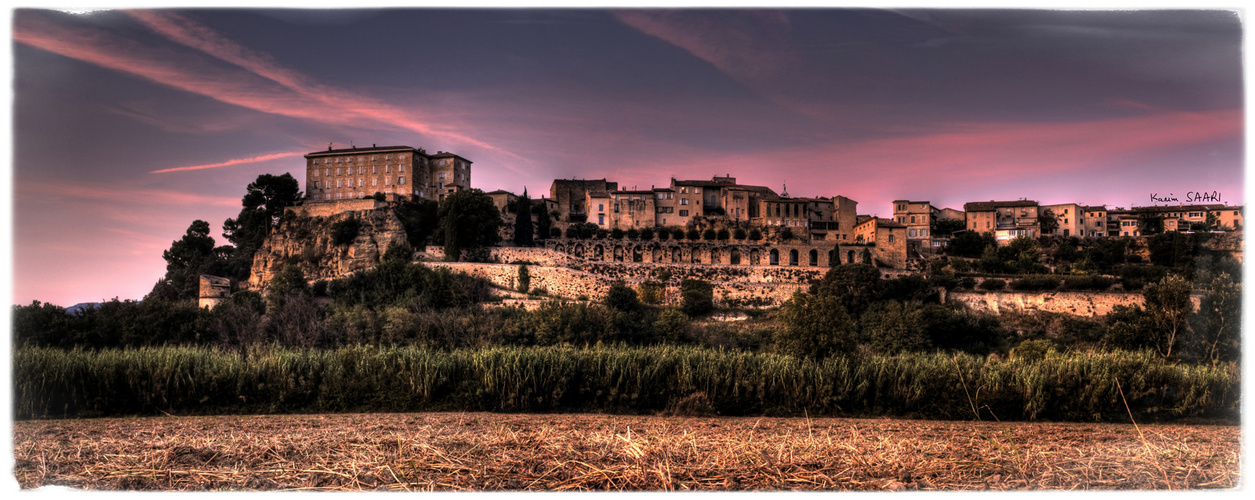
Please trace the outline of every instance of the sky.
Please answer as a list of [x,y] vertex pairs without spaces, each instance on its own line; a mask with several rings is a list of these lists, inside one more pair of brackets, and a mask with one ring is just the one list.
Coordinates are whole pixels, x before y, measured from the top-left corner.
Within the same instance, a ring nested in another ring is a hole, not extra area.
[[197,219],[208,221],[219,245],[222,221],[237,214],[246,185],[261,174],[291,173],[304,184],[304,154],[332,147],[402,145],[457,153],[473,161],[472,185],[478,189],[547,194],[553,178],[609,178],[624,187],[642,188],[730,174],[743,184],[764,185],[794,196],[844,196],[857,200],[859,214],[890,216],[895,199],[929,200],[936,206],[960,209],[965,201],[1018,200],[1127,207],[1152,204],[1150,197],[1216,191],[1230,205],[1244,204],[1244,99],[1241,19],[1233,10],[1153,11],[786,9],[617,10],[599,9],[136,10],[77,13],[22,8],[12,12],[12,302],[39,300],[64,306],[110,299],[141,299],[165,273],[161,253]]

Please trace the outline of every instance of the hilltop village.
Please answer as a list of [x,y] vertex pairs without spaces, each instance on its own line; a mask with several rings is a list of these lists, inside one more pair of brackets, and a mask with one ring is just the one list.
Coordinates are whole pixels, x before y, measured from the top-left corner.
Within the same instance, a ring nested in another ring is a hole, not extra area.
[[[555,179],[538,200],[502,190],[483,193],[472,187],[472,161],[455,153],[410,147],[373,145],[307,153],[304,197],[286,210],[289,214],[254,255],[247,283],[232,285],[202,277],[201,303],[211,306],[235,288],[261,290],[287,265],[296,263],[310,281],[332,280],[375,267],[391,245],[407,242],[417,250],[414,259],[490,280],[505,289],[515,289],[518,264],[530,264],[534,286],[555,298],[600,300],[615,282],[635,287],[666,275],[662,303],[678,303],[682,279],[698,279],[711,283],[718,304],[729,307],[776,307],[823,277],[828,268],[841,264],[872,264],[884,278],[976,271],[975,282],[1004,271],[972,268],[982,253],[1024,241],[1033,247],[1032,266],[1016,272],[1069,274],[1069,264],[1044,266],[1037,259],[1039,242],[1051,241],[1064,254],[1074,254],[1097,241],[1122,239],[1120,252],[1138,260],[1150,257],[1145,244],[1136,242],[1151,234],[1242,230],[1242,207],[1219,203],[1121,208],[1067,203],[1041,204],[1034,200],[971,201],[959,209],[935,206],[927,200],[895,200],[891,219],[861,214],[857,201],[845,196],[797,197],[766,186],[742,184],[731,174],[703,179],[670,179],[664,186],[627,190],[611,179]],[[395,211],[425,201],[438,206],[457,193],[473,194],[492,204],[496,243],[476,254],[445,255],[443,247],[426,233],[416,242]],[[1241,260],[1241,236],[1210,241],[1211,249]],[[518,213],[527,212],[537,232],[522,245],[514,242]],[[1106,314],[1112,304],[1084,307],[1086,315]],[[330,229],[352,226],[351,234],[329,234]]]
[[[1122,207],[1093,206],[1071,202],[1044,204],[1030,200],[965,202],[961,210],[934,206],[927,200],[894,200],[892,219],[859,214],[858,202],[845,196],[797,197],[763,186],[741,184],[731,175],[696,180],[671,178],[665,186],[646,189],[622,189],[615,180],[554,179],[545,198],[533,199],[532,218],[543,209],[554,220],[549,234],[537,235],[550,249],[582,259],[596,261],[828,267],[833,264],[859,262],[865,252],[879,268],[907,270],[941,253],[953,235],[965,231],[992,234],[1000,246],[1020,237],[1054,236],[1091,238],[1140,237],[1153,224],[1152,232],[1204,230],[1242,230],[1242,207],[1218,203]],[[388,201],[408,198],[440,201],[450,194],[471,188],[471,161],[450,152],[430,153],[410,146],[332,149],[306,154],[306,208],[321,215],[360,208],[359,201],[379,193]],[[487,193],[504,218],[503,240],[510,241],[517,194],[499,189]]]

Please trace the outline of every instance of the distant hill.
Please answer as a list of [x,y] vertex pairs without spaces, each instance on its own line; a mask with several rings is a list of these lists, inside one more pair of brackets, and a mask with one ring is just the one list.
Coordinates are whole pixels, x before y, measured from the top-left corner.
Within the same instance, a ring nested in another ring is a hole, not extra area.
[[65,309],[67,314],[76,315],[85,309],[98,307],[102,303],[98,302],[87,302],[83,303],[78,303]]

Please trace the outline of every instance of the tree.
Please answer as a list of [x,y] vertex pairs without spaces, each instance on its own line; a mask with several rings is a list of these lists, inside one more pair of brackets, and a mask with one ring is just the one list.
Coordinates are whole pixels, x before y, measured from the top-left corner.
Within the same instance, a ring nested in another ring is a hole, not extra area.
[[542,194],[542,199],[540,205],[540,209],[537,213],[536,230],[536,237],[540,239],[544,239],[552,237],[552,219],[547,209]]
[[613,227],[610,231],[609,235],[611,239],[618,240],[622,239],[625,235],[625,232],[621,229],[617,227]]
[[278,176],[267,174],[259,175],[256,180],[248,185],[246,193],[242,199],[242,209],[236,218],[227,218],[223,224],[223,236],[235,246],[231,277],[242,280],[249,277],[254,254],[263,243],[266,237],[280,222],[286,208],[295,204],[302,196],[299,183],[289,172]]
[[632,312],[638,309],[640,306],[636,291],[626,285],[621,281],[616,281],[611,286],[607,292],[605,303],[609,308],[625,312]]
[[445,261],[456,261],[460,259],[463,251],[485,247],[493,244],[500,240],[498,229],[502,224],[500,214],[488,196],[478,189],[467,189],[448,195],[439,206],[438,216],[445,247]]
[[691,317],[702,315],[706,314],[713,310],[713,289],[708,281],[689,279],[682,279],[680,285],[683,312]]
[[1138,218],[1138,228],[1141,235],[1146,236],[1160,234],[1164,232],[1164,217],[1156,213],[1141,213]]
[[395,213],[406,233],[407,241],[412,248],[422,250],[426,248],[427,240],[437,229],[439,225],[438,210],[438,204],[431,200],[413,200],[400,203],[395,209]]
[[940,219],[934,218],[932,226],[932,234],[936,237],[948,237],[967,228],[965,221],[960,219],[944,218]]
[[1151,329],[1148,333],[1157,352],[1165,358],[1171,358],[1174,352],[1184,339],[1184,331],[1188,328],[1187,317],[1192,310],[1192,304],[1189,296],[1191,289],[1190,282],[1184,278],[1176,275],[1170,275],[1157,282],[1147,285],[1143,291],[1146,312],[1149,316]]
[[533,226],[531,215],[531,206],[532,204],[525,187],[523,194],[516,201],[516,217],[514,231],[514,242],[520,246],[532,246],[534,241]]
[[204,274],[220,275],[228,274],[227,261],[229,248],[215,247],[215,241],[209,234],[209,223],[202,220],[194,220],[181,239],[173,241],[170,248],[162,252],[162,257],[167,263],[167,273],[153,288],[145,299],[176,301],[195,301],[199,296],[199,275]]
[[761,231],[757,228],[751,228],[748,234],[748,239],[756,242],[762,239],[763,236]]
[[778,315],[779,324],[774,337],[774,350],[780,354],[803,358],[822,359],[833,355],[850,351],[854,344],[855,327],[840,298],[832,295],[815,295],[795,292],[791,299],[783,304]]
[[873,265],[873,258],[869,248],[865,247],[862,251],[860,256],[860,260],[862,264],[867,265]]
[[784,227],[779,233],[779,240],[783,242],[793,239],[794,235],[792,229],[789,227]]
[[1222,272],[1213,279],[1207,294],[1202,298],[1200,310],[1196,318],[1197,327],[1193,329],[1200,337],[1202,354],[1214,365],[1221,361],[1237,359],[1240,353],[1242,300],[1241,282],[1235,283],[1228,274]]
[[1050,209],[1044,209],[1039,215],[1038,219],[1040,230],[1042,235],[1053,234],[1059,227],[1059,222],[1055,213]]
[[530,288],[530,272],[526,264],[524,264],[519,266],[517,273],[517,290],[522,293],[527,293]]
[[737,227],[733,232],[733,237],[737,240],[746,240],[748,236],[747,232],[743,228]]
[[880,280],[880,272],[873,266],[866,264],[844,264],[829,269],[823,278],[818,282],[812,285],[810,291],[812,295],[837,297],[846,312],[858,316],[863,312],[869,304],[878,298]]
[[717,232],[712,228],[706,228],[702,233],[702,239],[708,241],[714,241],[717,237]]
[[685,236],[687,240],[693,241],[697,241],[700,236],[700,232],[695,228],[691,228],[686,231]]
[[716,235],[716,239],[720,241],[727,241],[730,237],[730,232],[726,228],[722,228],[717,231]]
[[665,288],[663,284],[657,281],[647,280],[637,286],[637,295],[641,302],[652,305],[656,305],[661,303],[665,296]]
[[832,257],[829,261],[830,267],[835,267],[841,264],[840,245],[838,242],[834,246],[832,253]]
[[863,337],[873,350],[882,354],[896,354],[926,350],[932,346],[924,328],[921,311],[918,305],[891,300],[874,304],[860,317]]

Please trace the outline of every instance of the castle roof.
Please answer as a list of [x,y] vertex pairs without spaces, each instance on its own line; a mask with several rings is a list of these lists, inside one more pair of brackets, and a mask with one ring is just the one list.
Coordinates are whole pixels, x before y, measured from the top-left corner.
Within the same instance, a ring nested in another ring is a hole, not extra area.
[[330,147],[325,151],[316,151],[308,153],[303,157],[308,158],[326,156],[334,156],[348,154],[354,154],[378,152],[399,151],[410,152],[428,157],[425,150],[403,145],[397,146],[386,146],[380,147],[372,145],[372,147],[354,147],[342,149],[331,149]]

